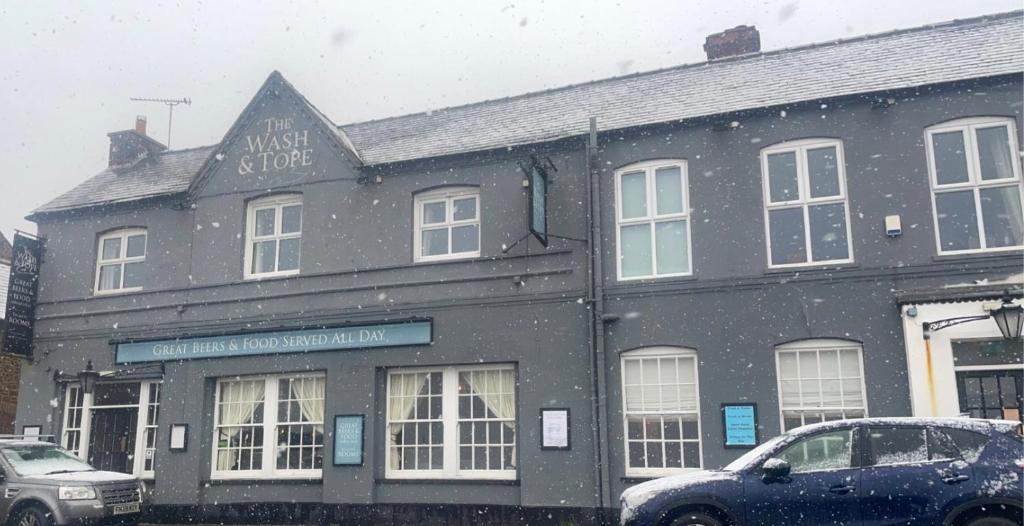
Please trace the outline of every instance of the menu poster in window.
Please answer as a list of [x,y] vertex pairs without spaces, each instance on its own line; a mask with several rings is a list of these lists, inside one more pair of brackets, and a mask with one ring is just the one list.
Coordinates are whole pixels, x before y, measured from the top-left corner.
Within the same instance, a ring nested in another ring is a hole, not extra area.
[[754,448],[758,442],[757,419],[756,403],[731,403],[722,405],[724,448]]
[[363,462],[364,432],[364,415],[335,415],[334,442],[334,466],[350,465],[361,466]]
[[570,450],[569,409],[565,408],[553,408],[551,409],[541,409],[541,416],[542,439],[541,450]]

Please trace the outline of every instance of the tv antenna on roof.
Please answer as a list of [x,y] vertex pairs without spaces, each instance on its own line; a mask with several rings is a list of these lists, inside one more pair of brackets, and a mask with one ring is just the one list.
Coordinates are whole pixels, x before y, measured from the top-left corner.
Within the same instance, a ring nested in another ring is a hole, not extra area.
[[171,128],[172,124],[174,107],[180,104],[191,105],[191,100],[187,97],[180,99],[139,98],[131,97],[130,101],[153,102],[163,103],[168,106],[169,110],[167,146],[170,150],[171,142]]

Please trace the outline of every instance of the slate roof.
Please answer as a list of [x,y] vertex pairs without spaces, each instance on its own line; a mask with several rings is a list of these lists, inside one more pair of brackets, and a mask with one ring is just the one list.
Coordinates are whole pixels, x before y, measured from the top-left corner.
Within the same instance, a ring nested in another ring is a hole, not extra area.
[[[338,126],[366,166],[548,141],[588,133],[589,117],[596,116],[601,131],[692,119],[726,113],[831,98],[1024,72],[1024,12],[1018,11],[891,32],[664,69],[429,112]],[[154,160],[120,174],[107,170],[36,210],[36,214],[184,192],[214,146],[162,153]]]

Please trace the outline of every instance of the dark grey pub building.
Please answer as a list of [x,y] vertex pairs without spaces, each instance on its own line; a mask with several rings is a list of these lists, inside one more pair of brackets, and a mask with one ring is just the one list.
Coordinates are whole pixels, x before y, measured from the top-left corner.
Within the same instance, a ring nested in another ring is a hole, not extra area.
[[[146,135],[145,122],[111,135],[109,168],[31,213],[45,241],[33,360],[23,367],[17,424],[38,425],[100,468],[129,472],[151,481],[155,519],[251,522],[289,517],[340,523],[594,523],[614,516],[619,492],[639,480],[723,465],[743,452],[742,443],[726,443],[723,403],[754,408],[755,442],[804,423],[845,417],[943,414],[1020,408],[1020,353],[999,353],[1006,363],[971,364],[957,349],[999,344],[994,326],[936,339],[933,383],[923,383],[920,325],[927,317],[980,312],[1007,289],[1020,297],[1022,244],[1021,167],[1022,13],[1016,12],[792,49],[761,53],[753,28],[740,28],[707,40],[710,61],[437,111],[338,126],[274,72],[217,145],[173,151]],[[995,381],[1003,398],[974,407],[978,386]],[[88,394],[77,375],[91,363],[101,376]]]

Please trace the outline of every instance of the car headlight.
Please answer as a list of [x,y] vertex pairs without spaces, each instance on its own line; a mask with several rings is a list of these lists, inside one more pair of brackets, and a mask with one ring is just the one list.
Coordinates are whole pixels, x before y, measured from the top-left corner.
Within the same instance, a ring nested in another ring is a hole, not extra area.
[[59,489],[58,496],[60,500],[91,500],[96,499],[96,493],[94,488],[90,486],[60,486]]

